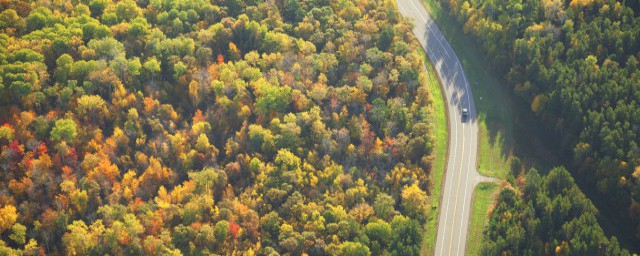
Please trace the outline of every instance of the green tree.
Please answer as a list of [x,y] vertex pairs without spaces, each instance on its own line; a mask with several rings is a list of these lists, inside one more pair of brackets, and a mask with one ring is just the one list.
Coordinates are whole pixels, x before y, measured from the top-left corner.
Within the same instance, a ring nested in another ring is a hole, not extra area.
[[291,91],[290,87],[286,86],[282,86],[264,85],[265,88],[261,88],[261,95],[257,98],[256,103],[256,111],[260,114],[268,115],[272,112],[276,112],[280,113],[285,112],[291,102]]
[[66,141],[72,143],[77,135],[76,127],[76,123],[71,119],[61,119],[56,121],[54,126],[51,132],[51,141]]
[[98,17],[102,15],[109,2],[107,1],[109,0],[92,0],[89,2],[89,6],[92,16],[94,17]]
[[382,220],[377,221],[368,223],[365,227],[364,232],[370,240],[370,247],[374,253],[372,254],[381,255],[383,250],[387,246],[393,237],[391,225],[386,222]]
[[156,76],[161,73],[161,66],[159,61],[155,58],[149,58],[143,65],[144,71],[146,72],[147,76],[151,81],[152,85],[155,81]]
[[395,208],[396,201],[390,195],[383,193],[379,193],[376,197],[374,203],[374,208],[376,216],[384,220],[390,221],[397,212]]
[[8,34],[12,34],[12,32],[22,32],[25,28],[25,23],[22,17],[20,17],[16,11],[12,9],[6,9],[0,13],[0,30],[4,31]]
[[296,17],[296,14],[300,6],[299,2],[296,0],[286,0],[284,4],[283,17],[286,21],[293,22],[298,21]]
[[26,241],[26,228],[24,225],[17,223],[16,222],[12,228],[12,234],[8,237],[18,245],[23,245]]
[[115,39],[111,37],[106,37],[101,39],[94,39],[90,40],[87,44],[88,47],[96,52],[96,57],[107,60],[111,60],[125,53],[125,49],[123,44]]
[[37,52],[30,49],[23,48],[13,52],[6,58],[10,62],[44,62],[44,56],[41,54]]
[[115,9],[115,13],[119,21],[129,21],[135,18],[141,14],[141,10],[140,9],[134,1],[130,0],[124,0],[126,1],[121,1],[116,4]]
[[229,222],[224,220],[217,222],[214,229],[215,231],[215,237],[219,244],[223,244],[227,239],[229,236]]
[[85,117],[95,123],[97,117],[105,115],[107,112],[106,103],[100,96],[96,95],[82,95],[77,101],[77,109],[78,115]]
[[8,142],[13,141],[15,133],[14,129],[8,126],[0,126],[0,140],[5,140],[3,141]]
[[391,255],[420,255],[420,244],[422,240],[423,233],[420,225],[418,221],[408,218],[400,216],[396,216],[391,223],[393,234],[393,238],[390,243],[389,251]]
[[384,27],[383,27],[377,42],[377,48],[381,50],[382,51],[387,51],[393,39],[393,31],[391,27],[387,26],[386,26]]
[[39,7],[30,12],[28,16],[26,17],[26,21],[27,29],[30,31],[38,30],[53,25],[53,16],[52,11],[48,9],[43,7]]
[[81,254],[85,254],[89,253],[92,248],[97,245],[97,241],[96,237],[93,237],[89,229],[84,222],[80,220],[81,221],[75,221],[67,227],[69,232],[65,234],[62,240],[65,245],[66,250],[68,254],[72,255]]
[[358,242],[345,242],[342,246],[341,250],[340,255],[347,256],[367,256],[371,255],[371,251],[370,250],[367,246],[362,244]]
[[66,82],[69,77],[74,62],[73,58],[70,55],[66,54],[62,54],[56,61],[56,69],[54,75],[54,76],[58,82]]

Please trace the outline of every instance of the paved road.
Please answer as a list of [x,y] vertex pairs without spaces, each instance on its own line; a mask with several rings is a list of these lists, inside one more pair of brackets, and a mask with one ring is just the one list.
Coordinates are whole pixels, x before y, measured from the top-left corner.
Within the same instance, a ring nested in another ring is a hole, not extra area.
[[[435,251],[435,255],[465,255],[467,236],[470,217],[472,196],[475,185],[482,181],[489,181],[493,179],[480,176],[477,172],[476,166],[478,133],[476,109],[471,92],[470,86],[457,56],[422,4],[417,0],[396,0],[401,14],[415,21],[414,33],[434,65],[444,88],[448,106],[449,130],[449,153],[445,175],[443,199],[439,208],[438,228]],[[462,108],[466,108],[470,111],[468,118],[462,118]]]

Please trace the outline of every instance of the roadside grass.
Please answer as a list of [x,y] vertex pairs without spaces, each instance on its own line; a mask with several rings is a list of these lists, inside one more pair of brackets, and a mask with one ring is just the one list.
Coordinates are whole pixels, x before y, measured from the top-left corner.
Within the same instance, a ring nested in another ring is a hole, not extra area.
[[429,178],[431,183],[431,193],[429,199],[430,209],[428,218],[425,224],[425,232],[421,250],[421,255],[433,255],[435,248],[435,242],[437,231],[438,213],[441,197],[441,190],[443,182],[447,153],[448,134],[446,112],[441,84],[431,62],[423,51],[420,51],[422,55],[425,66],[427,70],[427,81],[432,97],[433,114],[432,118],[435,132],[434,151],[435,157]]
[[467,251],[467,255],[471,256],[480,255],[482,242],[484,238],[483,236],[483,232],[488,220],[487,210],[494,200],[494,194],[498,189],[498,185],[494,183],[481,183],[476,186],[473,194],[472,213],[469,226],[470,226],[468,237],[469,241],[476,241],[468,243]]

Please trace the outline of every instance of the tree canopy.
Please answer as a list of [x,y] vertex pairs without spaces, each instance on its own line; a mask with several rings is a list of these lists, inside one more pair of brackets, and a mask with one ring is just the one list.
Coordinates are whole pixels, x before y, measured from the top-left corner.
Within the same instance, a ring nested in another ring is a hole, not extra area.
[[411,22],[401,19],[390,0],[360,1],[255,1],[155,0],[145,1],[76,0],[70,1],[0,1],[0,180],[0,255],[210,255],[279,255],[417,255],[423,240],[422,226],[431,213],[428,202],[432,192],[428,177],[433,159],[432,106],[419,45],[411,33]]
[[496,205],[492,210],[490,220],[485,232],[482,255],[500,255],[504,254],[527,255],[630,255],[628,251],[620,249],[616,238],[607,239],[596,219],[598,212],[591,202],[579,189],[568,171],[562,167],[552,169],[546,176],[541,176],[536,169],[529,170],[524,178],[525,183],[515,188],[510,187],[504,188],[499,192]]

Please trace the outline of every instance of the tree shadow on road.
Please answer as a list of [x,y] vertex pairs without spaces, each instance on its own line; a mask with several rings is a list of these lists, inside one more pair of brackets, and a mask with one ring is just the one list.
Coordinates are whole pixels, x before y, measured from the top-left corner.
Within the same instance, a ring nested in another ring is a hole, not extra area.
[[[463,28],[453,19],[448,16],[435,17],[437,23],[461,62],[474,96],[477,112],[477,117],[467,121],[478,122],[480,131],[479,142],[479,170],[503,180],[511,169],[511,159],[517,157],[522,164],[522,169],[534,167],[540,170],[546,170],[562,162],[559,156],[565,155],[558,151],[557,140],[553,133],[547,131],[530,110],[525,102],[512,93],[512,89],[497,72],[491,69],[492,64],[489,57],[482,53],[476,39],[463,33]],[[464,95],[456,95],[458,99]]]

